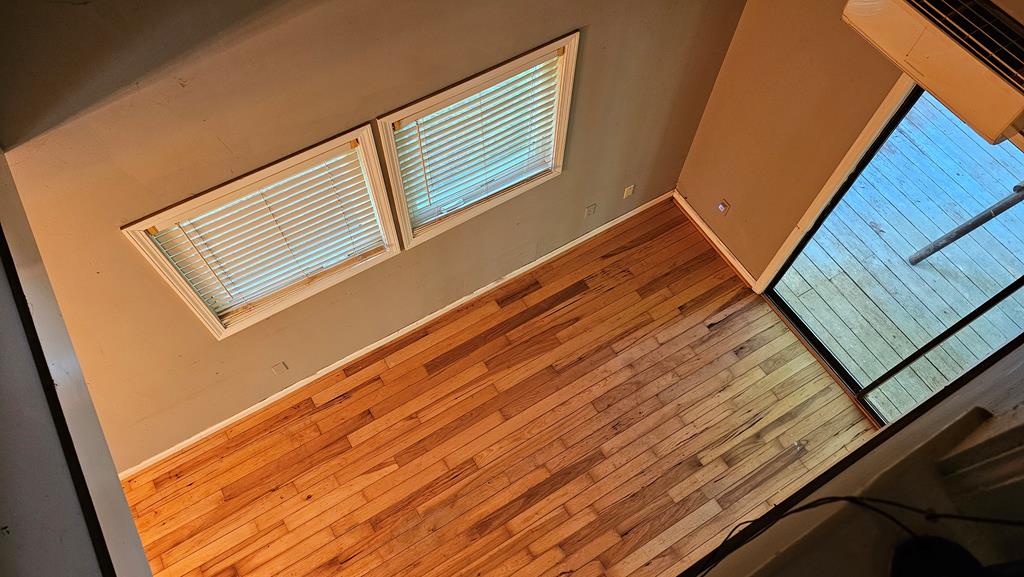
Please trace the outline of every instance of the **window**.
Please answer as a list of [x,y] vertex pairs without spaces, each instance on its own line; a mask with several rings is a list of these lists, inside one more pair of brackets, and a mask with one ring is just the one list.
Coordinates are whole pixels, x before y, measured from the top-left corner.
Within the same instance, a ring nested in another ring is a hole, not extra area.
[[415,245],[560,173],[568,118],[578,36],[577,32],[378,120],[403,235],[408,246]]
[[395,254],[399,250],[369,124],[208,192],[122,229],[219,340]]

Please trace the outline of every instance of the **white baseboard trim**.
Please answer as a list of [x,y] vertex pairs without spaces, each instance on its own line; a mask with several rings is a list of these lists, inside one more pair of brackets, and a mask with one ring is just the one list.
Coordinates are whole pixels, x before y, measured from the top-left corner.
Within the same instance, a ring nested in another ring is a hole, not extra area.
[[123,481],[175,454],[180,452],[227,427],[289,395],[320,377],[347,364],[377,348],[401,337],[510,279],[541,265],[571,250],[577,246],[658,203],[665,201],[678,194],[673,190],[663,194],[538,258],[436,311],[352,353],[309,376],[268,397],[246,409],[139,463],[120,472],[118,477]]
[[704,235],[714,246],[719,253],[755,292],[759,293],[757,280],[735,256],[732,252],[677,190],[673,190],[672,194],[676,203],[700,229]]

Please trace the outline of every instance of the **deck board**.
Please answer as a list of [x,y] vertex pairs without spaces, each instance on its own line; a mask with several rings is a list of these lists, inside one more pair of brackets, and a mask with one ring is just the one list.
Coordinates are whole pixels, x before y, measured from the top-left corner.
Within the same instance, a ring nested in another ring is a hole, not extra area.
[[[903,285],[898,283],[883,284],[852,254],[847,246],[842,243],[826,228],[821,228],[813,241],[821,245],[823,250],[833,255],[844,264],[844,271],[850,284],[846,284],[840,288],[868,310],[875,311],[880,317],[877,322],[892,332],[891,340],[900,344],[900,352],[906,355],[908,350],[915,350],[929,340],[934,331],[941,330],[941,324],[932,312],[923,306],[914,307],[912,301],[909,308],[904,308],[896,291]],[[947,376],[956,376],[976,359],[957,337],[940,346],[937,350],[935,367]],[[891,279],[891,274],[885,277]]]
[[[914,267],[907,262],[909,255],[1009,193],[1024,176],[1024,154],[1008,142],[991,147],[927,93],[915,105],[844,196],[775,287],[777,291],[859,383],[865,385],[1024,273],[1024,205],[1013,208]],[[871,398],[882,414],[902,414],[1024,329],[1024,295],[1018,294],[972,324],[894,379]]]
[[[973,209],[966,209],[954,199],[966,199],[979,192],[978,187],[972,178],[956,178],[948,173],[954,168],[940,165],[946,154],[937,151],[927,156],[912,143],[904,141],[901,129],[890,140],[898,146],[903,158],[880,158],[880,168],[888,168],[890,199],[900,199],[900,209],[909,209],[911,203],[908,197],[920,199],[930,197],[931,202],[918,201],[914,205],[920,212],[922,218],[913,220],[914,225],[929,239],[942,234],[981,211],[991,203],[974,203]],[[950,246],[950,259],[986,294],[999,289],[1016,276],[1011,270],[1020,262],[992,235],[992,231],[1002,226],[1001,220],[994,220],[990,226],[978,229]],[[925,172],[918,167],[927,167],[929,161],[934,162],[937,169]],[[901,161],[899,170],[903,179],[898,181],[892,177],[898,173],[895,163]]]

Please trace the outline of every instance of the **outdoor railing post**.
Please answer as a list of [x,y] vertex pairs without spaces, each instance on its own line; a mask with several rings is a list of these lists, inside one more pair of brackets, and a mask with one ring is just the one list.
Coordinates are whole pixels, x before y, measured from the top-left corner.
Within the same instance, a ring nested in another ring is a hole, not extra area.
[[1024,181],[1014,186],[1011,194],[998,201],[980,213],[972,217],[910,256],[908,260],[911,265],[916,265],[933,254],[984,224],[999,214],[1010,208],[1024,199]]

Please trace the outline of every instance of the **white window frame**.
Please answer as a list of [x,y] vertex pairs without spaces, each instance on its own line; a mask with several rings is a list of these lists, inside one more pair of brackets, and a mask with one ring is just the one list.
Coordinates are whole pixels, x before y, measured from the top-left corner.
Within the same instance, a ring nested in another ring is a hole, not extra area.
[[[271,316],[397,254],[401,251],[371,126],[367,124],[295,154],[145,218],[122,227],[122,232],[175,291],[216,338],[220,340]],[[385,251],[345,266],[340,265],[254,301],[251,308],[237,318],[228,326],[207,306],[151,239],[147,231],[152,228],[162,229],[189,218],[197,216],[251,192],[261,180],[307,161],[330,150],[351,143],[356,143],[360,160],[364,170],[367,186],[383,232]]]
[[[578,30],[570,34],[438,93],[377,119],[399,224],[405,246],[411,248],[533,188],[561,174],[571,104],[579,36]],[[498,83],[549,58],[556,53],[563,56],[559,72],[559,93],[556,106],[555,138],[552,169],[511,186],[482,200],[444,216],[440,219],[422,227],[414,235],[401,176],[394,135],[394,123],[423,117]]]

